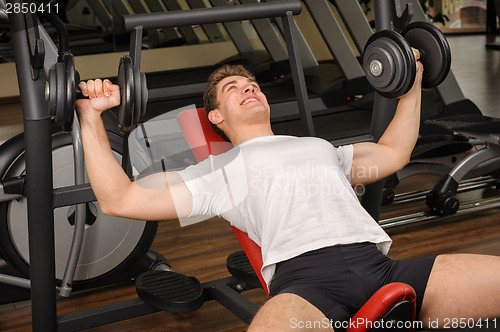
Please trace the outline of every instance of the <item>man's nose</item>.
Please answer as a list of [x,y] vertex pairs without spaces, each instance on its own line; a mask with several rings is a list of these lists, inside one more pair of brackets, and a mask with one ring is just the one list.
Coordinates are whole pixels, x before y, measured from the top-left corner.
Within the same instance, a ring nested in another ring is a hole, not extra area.
[[251,85],[247,86],[244,90],[244,93],[255,92],[255,89],[253,85]]

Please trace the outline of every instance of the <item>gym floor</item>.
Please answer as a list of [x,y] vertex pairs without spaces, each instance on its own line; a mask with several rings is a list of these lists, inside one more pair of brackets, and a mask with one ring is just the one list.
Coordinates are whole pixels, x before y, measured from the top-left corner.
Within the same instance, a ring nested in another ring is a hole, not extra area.
[[[493,209],[477,213],[438,219],[421,223],[393,228],[386,230],[395,242],[388,256],[396,259],[412,258],[445,253],[475,253],[500,255],[500,209]],[[203,282],[225,277],[229,275],[225,267],[227,255],[242,249],[227,223],[216,219],[182,228],[175,222],[162,222],[152,248],[165,256],[176,271],[188,275],[193,275]],[[485,49],[486,37],[482,35],[448,36],[452,51],[452,69],[465,96],[475,102],[485,115],[500,117],[500,51],[493,51]],[[187,314],[174,314],[163,312],[88,330],[95,331],[245,331],[247,326],[217,303],[212,301],[204,304],[198,311]],[[70,299],[58,299],[58,314],[60,315],[136,297],[134,285],[124,284],[73,295]],[[0,330],[4,332],[22,332],[31,330],[30,302],[24,302],[0,306]],[[19,103],[0,104],[0,143],[22,130],[22,117]],[[431,188],[438,179],[430,176],[419,176],[403,181],[397,189],[403,192],[413,190]],[[396,205],[383,209],[382,218],[419,211],[423,209],[422,203]],[[493,189],[486,189],[458,196],[461,201],[497,194]],[[260,306],[267,300],[264,291],[259,289],[243,293]]]

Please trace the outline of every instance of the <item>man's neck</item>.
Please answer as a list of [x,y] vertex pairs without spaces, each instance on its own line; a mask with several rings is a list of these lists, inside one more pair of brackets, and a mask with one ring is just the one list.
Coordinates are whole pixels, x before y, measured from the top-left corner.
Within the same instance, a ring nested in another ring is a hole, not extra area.
[[266,136],[273,136],[274,134],[271,129],[269,125],[269,127],[256,126],[256,127],[245,128],[245,130],[238,133],[231,138],[232,143],[236,146],[244,142],[254,138]]

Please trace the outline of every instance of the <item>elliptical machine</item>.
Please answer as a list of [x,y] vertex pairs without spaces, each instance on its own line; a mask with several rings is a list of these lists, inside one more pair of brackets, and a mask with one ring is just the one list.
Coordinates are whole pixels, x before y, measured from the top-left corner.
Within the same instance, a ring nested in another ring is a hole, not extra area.
[[[87,289],[114,283],[132,280],[144,271],[157,267],[168,268],[165,258],[148,250],[156,234],[158,223],[117,218],[103,214],[96,200],[74,206],[61,201],[59,206],[54,205],[55,269],[59,296],[70,296],[72,290]],[[32,258],[29,253],[28,228],[28,201],[25,194],[30,182],[48,180],[37,176],[30,177],[26,164],[25,134],[19,134],[0,146],[0,300],[1,305],[29,298],[32,283],[29,279]],[[49,122],[51,134],[51,152],[53,185],[54,189],[78,185],[89,188],[88,193],[92,195],[85,172],[83,150],[79,130],[78,120],[76,116],[68,122],[56,124]],[[60,66],[63,55],[69,53],[67,34],[62,24],[57,25],[57,18],[47,13],[43,16],[56,27],[59,35],[59,50],[34,15],[28,15],[27,28],[22,31],[11,31],[15,33],[27,33],[32,46],[42,39],[44,48],[38,44],[31,51],[32,74],[50,77],[61,72],[53,69]],[[115,114],[107,111],[103,116],[112,148],[118,161],[129,158],[123,152],[124,134],[119,131]],[[0,19],[8,20],[7,14],[0,10]],[[25,116],[25,125],[31,121]],[[62,85],[52,89],[65,89]],[[5,8],[1,1],[0,9]],[[40,159],[48,159],[41,155]],[[54,194],[54,200],[59,195]]]

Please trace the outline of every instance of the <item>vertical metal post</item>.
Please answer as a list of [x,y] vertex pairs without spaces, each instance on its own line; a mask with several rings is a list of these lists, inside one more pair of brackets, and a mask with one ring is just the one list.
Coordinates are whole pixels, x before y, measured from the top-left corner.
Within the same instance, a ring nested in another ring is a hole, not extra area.
[[55,261],[53,211],[52,151],[51,144],[51,121],[45,106],[45,74],[41,71],[38,79],[32,79],[32,73],[26,28],[26,21],[23,14],[10,14],[9,19],[12,32],[12,39],[16,61],[16,66],[24,120],[26,167],[26,192],[28,207],[28,222],[32,309],[32,321],[33,331],[57,331],[57,324],[55,282]]
[[393,12],[392,7],[395,6],[394,1],[388,0],[375,0],[374,3],[375,21],[375,25],[376,31],[385,30],[394,30],[392,25],[393,19]]
[[[376,93],[375,96],[371,122],[371,127],[370,131],[374,142],[378,142],[381,137],[394,116],[397,105],[397,99],[387,99]],[[361,202],[366,211],[376,220],[379,219],[382,200],[382,192],[385,180],[379,180],[379,181],[366,186],[365,194],[362,197]],[[374,0],[376,31],[385,30],[393,30],[393,15],[395,3],[393,0]]]
[[141,62],[142,38],[143,40],[143,28],[142,26],[138,26],[134,28],[134,29],[131,33],[129,54],[133,62],[133,65],[137,67],[138,68],[140,68]]
[[302,63],[299,50],[297,43],[295,24],[292,13],[289,10],[282,18],[284,29],[284,35],[289,57],[290,64],[298,106],[304,133],[307,136],[315,136],[314,124],[310,110],[308,107],[308,97]]

